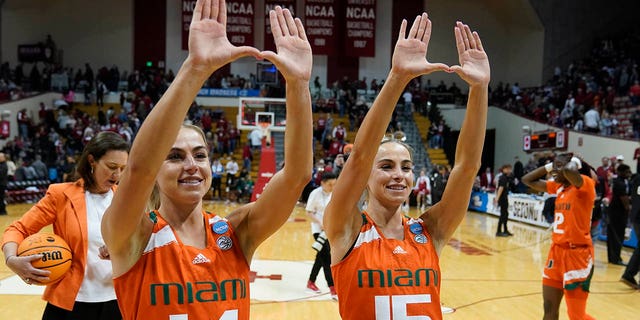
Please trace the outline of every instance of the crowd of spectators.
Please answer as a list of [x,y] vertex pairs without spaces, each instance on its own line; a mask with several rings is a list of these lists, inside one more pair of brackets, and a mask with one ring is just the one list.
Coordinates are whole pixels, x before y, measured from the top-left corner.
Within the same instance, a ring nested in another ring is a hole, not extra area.
[[[19,136],[5,145],[4,150],[16,163],[17,171],[26,172],[23,176],[30,179],[34,171],[27,169],[38,157],[49,168],[57,168],[56,172],[48,173],[48,179],[61,180],[68,165],[67,155],[76,155],[88,140],[99,131],[110,130],[120,133],[128,140],[132,140],[146,115],[174,78],[172,70],[151,69],[120,72],[117,66],[101,67],[95,73],[90,64],[76,70],[58,64],[32,63],[27,77],[24,64],[18,64],[13,68],[6,62],[0,65],[0,101],[20,99],[30,92],[55,91],[60,92],[67,105],[55,106],[41,105],[37,118],[22,111],[18,113]],[[617,40],[604,40],[599,42],[588,56],[571,64],[564,69],[557,67],[553,77],[544,86],[533,88],[520,88],[519,83],[509,84],[498,83],[491,93],[492,104],[551,125],[606,135],[640,137],[640,80],[637,62],[637,47],[633,45],[634,36]],[[357,130],[373,99],[383,84],[374,79],[353,80],[345,77],[340,81],[333,82],[329,88],[323,88],[318,78],[313,81],[314,110],[323,114],[315,124],[315,139],[322,144],[326,155],[333,161],[348,142],[347,134],[335,134],[335,128],[346,128],[345,132]],[[449,87],[442,81],[436,86],[417,77],[409,85],[400,99],[396,116],[418,112],[431,118],[432,126],[428,139],[430,148],[442,148],[445,126],[437,110],[438,103],[462,103],[464,96],[454,82]],[[222,155],[232,153],[240,144],[240,132],[217,112],[194,105],[189,114],[191,120],[202,125],[212,145],[212,154]],[[212,74],[205,86],[216,88],[258,89],[263,96],[282,96],[281,86],[261,86],[253,73],[247,79],[236,75],[224,75]],[[73,107],[74,92],[84,92],[87,104],[98,104],[98,111],[96,117]],[[111,106],[104,110],[104,95],[109,92],[120,92],[120,112]],[[631,125],[631,134],[621,129],[620,108],[625,108],[625,117]],[[348,123],[333,125],[332,113],[348,119]],[[390,126],[390,132],[401,131],[395,116]],[[41,169],[36,178],[43,178]]]
[[[11,171],[10,179],[14,181],[25,181],[39,179],[47,179],[55,183],[73,178],[74,162],[86,143],[96,134],[101,131],[113,131],[119,133],[128,141],[132,141],[145,117],[173,79],[174,73],[151,69],[143,71],[135,71],[131,74],[120,73],[117,67],[101,68],[95,74],[88,63],[83,70],[77,70],[74,77],[68,76],[74,74],[72,69],[49,65],[45,65],[42,73],[38,69],[38,64],[33,64],[32,75],[36,75],[27,80],[21,76],[22,64],[18,65],[14,70],[10,70],[8,63],[3,63],[0,83],[12,83],[11,87],[20,88],[27,88],[31,91],[57,91],[61,93],[60,99],[49,105],[42,103],[37,114],[32,114],[25,109],[20,110],[15,116],[19,126],[18,135],[6,143],[2,150],[15,165],[15,170]],[[241,148],[241,132],[226,120],[222,110],[213,110],[199,106],[194,102],[188,116],[190,121],[203,127],[210,143],[212,157],[226,159]],[[245,88],[253,83],[252,77],[248,80],[235,76],[222,76],[213,74],[209,82],[210,86],[219,84],[229,87],[241,86]],[[86,98],[83,104],[97,106],[97,112],[88,113],[77,107],[74,102],[74,91],[84,91]],[[108,92],[120,92],[119,104],[104,105],[104,95]],[[237,188],[245,190],[251,177],[244,177],[238,181],[243,186],[229,185],[232,189]],[[244,155],[244,172],[250,169],[251,151],[248,155]],[[60,82],[58,78],[52,82],[52,76],[61,73],[67,74],[66,82]],[[244,197],[244,192],[235,193]]]
[[602,135],[629,138],[640,138],[640,112],[638,108],[640,101],[640,79],[638,65],[638,59],[640,48],[637,44],[639,35],[635,34],[616,39],[599,40],[589,54],[580,60],[576,60],[564,68],[556,67],[553,76],[543,86],[530,88],[521,88],[518,82],[513,84],[499,82],[493,89],[490,95],[490,104],[528,117],[536,121],[555,126]]

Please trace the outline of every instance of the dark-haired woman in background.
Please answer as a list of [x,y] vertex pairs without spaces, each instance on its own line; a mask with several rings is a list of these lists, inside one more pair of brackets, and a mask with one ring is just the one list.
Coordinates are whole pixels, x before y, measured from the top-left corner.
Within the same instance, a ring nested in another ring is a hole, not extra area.
[[62,279],[47,285],[42,298],[48,302],[42,319],[121,319],[112,280],[112,269],[101,233],[101,220],[106,209],[110,204],[117,184],[128,160],[129,144],[118,134],[111,132],[100,132],[85,147],[76,167],[77,181],[50,185],[45,196],[18,220],[14,222],[5,230],[2,242],[6,265],[27,284],[35,284],[47,280],[50,272],[34,268],[30,263],[43,257],[39,254],[22,257],[17,257],[17,248],[24,239],[49,225],[53,225],[53,231],[67,242],[73,254],[72,265]]

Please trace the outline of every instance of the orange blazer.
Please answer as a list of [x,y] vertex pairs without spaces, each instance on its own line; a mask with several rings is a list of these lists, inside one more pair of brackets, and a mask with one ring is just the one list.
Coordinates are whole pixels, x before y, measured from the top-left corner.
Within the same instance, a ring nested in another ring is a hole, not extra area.
[[56,306],[68,310],[72,310],[84,276],[85,270],[88,241],[87,233],[88,231],[85,198],[84,181],[81,179],[75,182],[53,184],[49,186],[45,196],[19,219],[8,226],[3,235],[2,246],[8,242],[21,243],[23,239],[38,232],[46,226],[53,225],[53,231],[67,242],[73,254],[72,264],[69,270],[60,280],[46,286],[42,299]]

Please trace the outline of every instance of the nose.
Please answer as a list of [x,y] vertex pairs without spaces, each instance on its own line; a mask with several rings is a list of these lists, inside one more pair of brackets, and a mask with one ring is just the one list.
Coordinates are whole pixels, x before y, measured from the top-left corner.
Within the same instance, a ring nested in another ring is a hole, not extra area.
[[197,170],[197,168],[198,168],[195,160],[193,156],[187,156],[184,161],[184,166],[185,170],[190,172],[193,171]]
[[404,178],[405,174],[405,172],[403,172],[401,168],[397,168],[392,171],[392,179],[397,180],[401,180]]
[[112,169],[111,173],[113,177],[117,180],[119,180],[120,177],[124,171],[124,167],[117,167],[119,168]]

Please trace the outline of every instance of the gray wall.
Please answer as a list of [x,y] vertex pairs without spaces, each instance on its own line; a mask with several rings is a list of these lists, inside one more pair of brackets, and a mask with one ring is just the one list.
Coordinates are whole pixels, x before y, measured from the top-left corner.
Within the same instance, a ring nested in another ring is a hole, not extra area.
[[[117,65],[121,71],[131,71],[133,63],[133,16],[132,1],[124,0],[96,1],[66,0],[51,1],[45,0],[7,0],[2,9],[2,58],[15,67],[17,60],[17,44],[44,41],[47,34],[51,33],[59,48],[64,50],[64,64],[78,69],[88,62],[94,67]],[[534,85],[541,81],[543,29],[526,0],[503,0],[487,1],[461,0],[457,1],[435,0],[424,2],[434,24],[433,34],[428,57],[430,61],[457,64],[457,59],[453,29],[456,20],[461,19],[479,31],[492,61],[493,81],[519,82]],[[376,58],[360,58],[360,77],[384,79],[388,71],[393,47],[390,42],[392,32],[399,32],[390,28],[392,4],[390,0],[377,0]],[[167,67],[176,71],[188,53],[181,48],[181,1],[166,0],[167,4]],[[257,5],[255,18],[256,32],[256,47],[262,48],[264,19],[262,5]],[[255,60],[245,59],[231,65],[231,72],[245,74],[255,71]],[[326,56],[314,56],[314,76],[319,76],[324,84],[326,77]],[[455,76],[439,73],[431,76],[434,83],[444,80],[448,83],[459,80]],[[516,19],[509,13],[510,9],[522,12]],[[302,11],[304,0],[297,0],[298,13]],[[411,22],[413,17],[407,17]]]
[[[47,34],[51,34],[58,48],[64,50],[63,58],[64,65],[75,68],[83,67],[89,61],[95,73],[98,67],[116,65],[122,70],[131,70],[133,63],[133,16],[132,1],[126,0],[93,1],[79,0],[7,0],[2,7],[2,34],[1,41],[2,59],[10,62],[11,68],[15,67],[17,60],[17,45],[22,44],[30,44],[42,42],[46,39]],[[32,70],[30,66],[24,70],[26,74]]]
[[[632,0],[602,1],[596,0],[423,0],[425,9],[433,22],[433,33],[428,55],[429,61],[457,64],[453,29],[455,20],[463,20],[479,32],[491,60],[493,85],[499,81],[512,83],[519,82],[524,87],[539,85],[550,76],[555,65],[566,66],[575,58],[587,54],[593,43],[593,39],[605,33],[630,29],[634,25],[633,14],[640,12],[640,1]],[[117,65],[122,70],[131,70],[133,62],[133,17],[132,0],[56,0],[6,0],[2,8],[2,33],[1,42],[2,58],[15,66],[17,59],[17,44],[43,42],[47,34],[52,34],[59,48],[64,49],[64,64],[78,69],[89,61],[93,67]],[[392,46],[390,42],[392,30],[388,27],[391,23],[392,0],[377,0],[378,14],[376,34],[376,58],[360,58],[360,77],[384,79],[389,69]],[[167,4],[167,67],[177,71],[187,52],[180,49],[180,1],[166,0]],[[263,41],[262,0],[257,0],[255,24],[256,28],[256,47],[261,48]],[[251,58],[232,64],[232,73],[255,72],[255,63]],[[326,78],[326,56],[316,56],[314,60],[314,76],[319,75],[323,83]],[[439,73],[429,76],[433,83],[459,81],[454,75]],[[304,0],[297,0],[298,13],[302,12]]]

